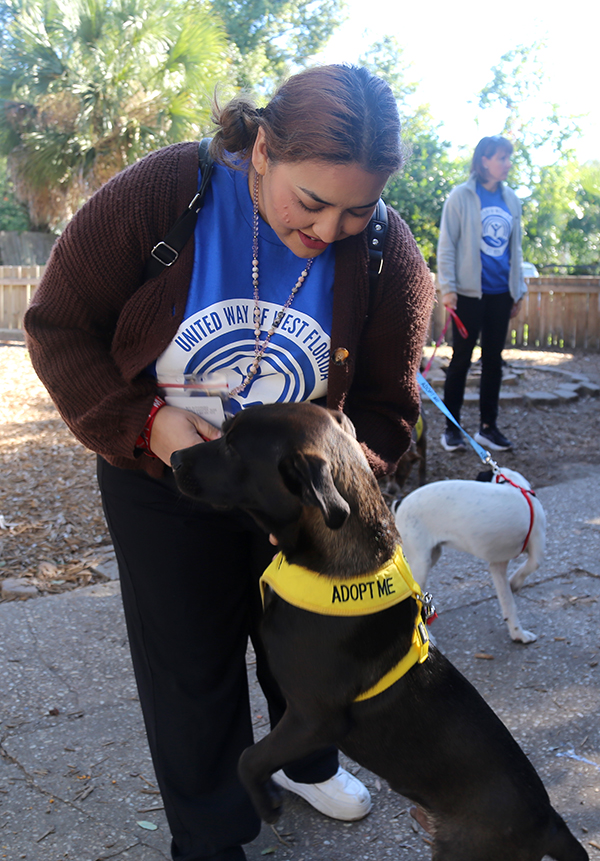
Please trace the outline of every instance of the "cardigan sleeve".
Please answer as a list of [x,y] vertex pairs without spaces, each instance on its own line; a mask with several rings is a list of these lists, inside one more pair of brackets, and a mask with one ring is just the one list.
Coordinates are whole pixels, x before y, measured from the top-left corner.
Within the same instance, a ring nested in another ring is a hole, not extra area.
[[[135,442],[150,410],[156,382],[142,371],[161,350],[160,338],[149,336],[159,320],[173,318],[163,275],[143,285],[143,267],[149,251],[171,226],[178,207],[177,182],[181,145],[151,154],[109,181],[79,210],[55,245],[43,277],[25,316],[24,325],[31,362],[72,433],[88,448],[108,458],[128,458],[135,465]],[[124,345],[137,356],[137,365],[123,363],[119,345]],[[153,343],[130,350],[138,331]]]
[[379,476],[393,471],[400,457],[409,448],[412,429],[417,421],[420,409],[420,397],[416,377],[430,320],[434,296],[434,281],[406,223],[389,207],[389,230],[385,246],[383,268],[374,294],[370,296],[368,316],[358,344],[353,382],[348,393],[344,409],[353,422],[375,474]]
[[457,193],[451,193],[445,202],[442,211],[439,236],[437,248],[437,267],[438,283],[442,294],[457,292],[457,250],[460,237],[462,216],[461,209],[461,200]]

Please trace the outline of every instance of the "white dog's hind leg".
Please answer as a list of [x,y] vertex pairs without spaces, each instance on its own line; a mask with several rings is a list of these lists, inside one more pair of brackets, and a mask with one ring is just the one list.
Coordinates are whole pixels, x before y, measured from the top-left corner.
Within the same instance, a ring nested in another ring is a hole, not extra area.
[[535,525],[530,537],[527,547],[527,558],[523,564],[513,573],[509,581],[512,592],[517,592],[522,586],[527,576],[539,568],[545,552],[545,519],[542,513]]
[[522,586],[526,578],[538,568],[540,564],[536,555],[528,551],[527,558],[519,568],[513,573],[509,579],[510,587],[512,592],[518,592]]
[[526,643],[535,641],[538,637],[533,633],[523,629],[518,618],[514,596],[508,580],[507,573],[508,561],[505,562],[490,563],[490,569],[502,611],[503,617],[507,624],[511,638],[515,641]]

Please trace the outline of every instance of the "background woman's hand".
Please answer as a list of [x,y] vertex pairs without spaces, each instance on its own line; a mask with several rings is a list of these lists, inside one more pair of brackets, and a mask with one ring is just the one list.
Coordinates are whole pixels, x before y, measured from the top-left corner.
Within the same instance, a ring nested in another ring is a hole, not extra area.
[[511,310],[510,317],[512,318],[516,317],[519,313],[521,309],[522,305],[522,299],[519,299],[518,301],[514,303],[512,308]]
[[458,297],[456,292],[451,292],[443,294],[442,299],[443,304],[447,308],[451,308],[456,311],[457,305],[457,299]]
[[150,448],[154,454],[169,466],[172,453],[177,450],[195,445],[206,439],[211,440],[221,436],[221,431],[194,413],[167,405],[162,407],[156,414],[152,427],[150,438]]

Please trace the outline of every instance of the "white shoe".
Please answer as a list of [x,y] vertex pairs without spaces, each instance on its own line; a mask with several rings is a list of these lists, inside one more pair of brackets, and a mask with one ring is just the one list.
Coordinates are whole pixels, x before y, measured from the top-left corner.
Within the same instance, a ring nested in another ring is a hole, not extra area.
[[273,780],[280,786],[300,796],[320,812],[332,818],[347,821],[352,821],[361,819],[368,814],[372,806],[371,798],[368,790],[357,778],[339,766],[337,773],[326,781],[314,784],[298,783],[292,780],[281,770],[272,775]]

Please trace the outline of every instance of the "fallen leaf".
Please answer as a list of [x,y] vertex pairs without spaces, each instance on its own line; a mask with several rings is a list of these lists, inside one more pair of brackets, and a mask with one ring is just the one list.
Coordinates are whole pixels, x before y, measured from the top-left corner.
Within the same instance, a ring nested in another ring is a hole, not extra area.
[[141,827],[147,830],[153,831],[158,829],[157,825],[151,822],[143,820],[139,821],[137,821],[137,824]]
[[37,575],[40,577],[49,579],[56,578],[58,573],[58,569],[56,565],[48,561],[43,561],[39,563],[38,568]]
[[475,653],[474,656],[477,659],[490,660],[494,660],[494,656],[486,653]]

